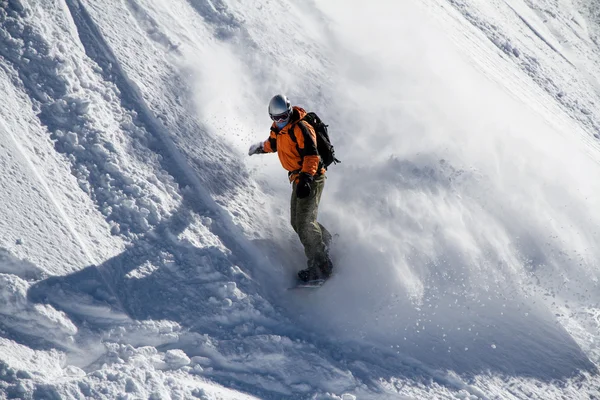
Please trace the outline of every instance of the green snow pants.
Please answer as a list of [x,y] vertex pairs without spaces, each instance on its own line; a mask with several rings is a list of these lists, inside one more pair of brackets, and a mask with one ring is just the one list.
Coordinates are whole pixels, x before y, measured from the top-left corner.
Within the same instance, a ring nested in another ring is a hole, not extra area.
[[311,191],[309,196],[303,199],[297,198],[296,191],[296,184],[294,181],[291,199],[291,224],[304,247],[308,265],[309,268],[316,268],[322,265],[329,260],[328,252],[327,248],[332,238],[330,233],[317,220],[318,207],[325,183],[325,175],[316,176],[311,186]]

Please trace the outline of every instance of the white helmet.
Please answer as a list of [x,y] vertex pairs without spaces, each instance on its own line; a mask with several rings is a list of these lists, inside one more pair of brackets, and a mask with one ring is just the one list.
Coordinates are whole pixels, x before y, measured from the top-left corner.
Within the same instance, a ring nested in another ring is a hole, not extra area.
[[269,103],[268,111],[271,118],[278,126],[283,127],[288,123],[291,118],[293,110],[290,102],[285,95],[278,94],[271,99]]

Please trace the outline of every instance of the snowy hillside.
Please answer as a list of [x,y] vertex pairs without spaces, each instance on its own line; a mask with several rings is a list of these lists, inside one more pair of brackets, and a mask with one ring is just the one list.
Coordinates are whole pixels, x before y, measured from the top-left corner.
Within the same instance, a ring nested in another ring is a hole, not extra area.
[[[363,1],[122,0],[1,0],[0,5],[0,203],[2,207],[0,246],[0,399],[591,399],[600,397],[600,179],[600,7],[592,0],[461,0]],[[267,102],[281,91],[296,104],[317,112],[328,124],[341,164],[330,167],[319,219],[338,236],[332,248],[335,275],[319,290],[286,291],[305,262],[302,248],[289,223],[289,183],[275,155],[246,156],[249,144],[268,138]]]

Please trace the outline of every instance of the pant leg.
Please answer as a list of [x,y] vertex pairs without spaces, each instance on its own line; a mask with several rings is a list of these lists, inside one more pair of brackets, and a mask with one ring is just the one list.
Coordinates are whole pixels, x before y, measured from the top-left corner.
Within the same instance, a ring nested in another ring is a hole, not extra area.
[[298,232],[297,225],[297,214],[296,216],[297,210],[297,204],[296,199],[297,201],[296,190],[296,183],[293,183],[293,188],[291,196],[290,205],[290,222],[292,226],[292,227],[296,233]]
[[327,249],[329,249],[333,237],[329,231],[320,223],[319,224],[322,234],[323,241]]
[[324,240],[331,236],[327,230],[322,231],[322,225],[317,222],[318,207],[324,187],[325,180],[325,176],[318,176],[313,182],[310,195],[307,198],[301,199],[296,198],[296,183],[293,184],[292,200],[292,225],[297,233],[304,247],[309,267],[315,267],[319,266],[328,260],[326,245]]

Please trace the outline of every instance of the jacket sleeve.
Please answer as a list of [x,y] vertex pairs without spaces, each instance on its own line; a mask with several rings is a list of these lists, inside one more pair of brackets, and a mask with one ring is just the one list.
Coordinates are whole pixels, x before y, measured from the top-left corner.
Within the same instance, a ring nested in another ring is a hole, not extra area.
[[271,131],[270,134],[269,138],[263,143],[263,149],[266,153],[270,153],[278,151],[277,150],[277,140],[275,132]]
[[301,133],[298,138],[298,146],[300,154],[303,160],[301,172],[307,173],[312,176],[313,176],[317,173],[320,161],[317,149],[316,136],[314,129],[309,124],[302,122],[296,124]]

